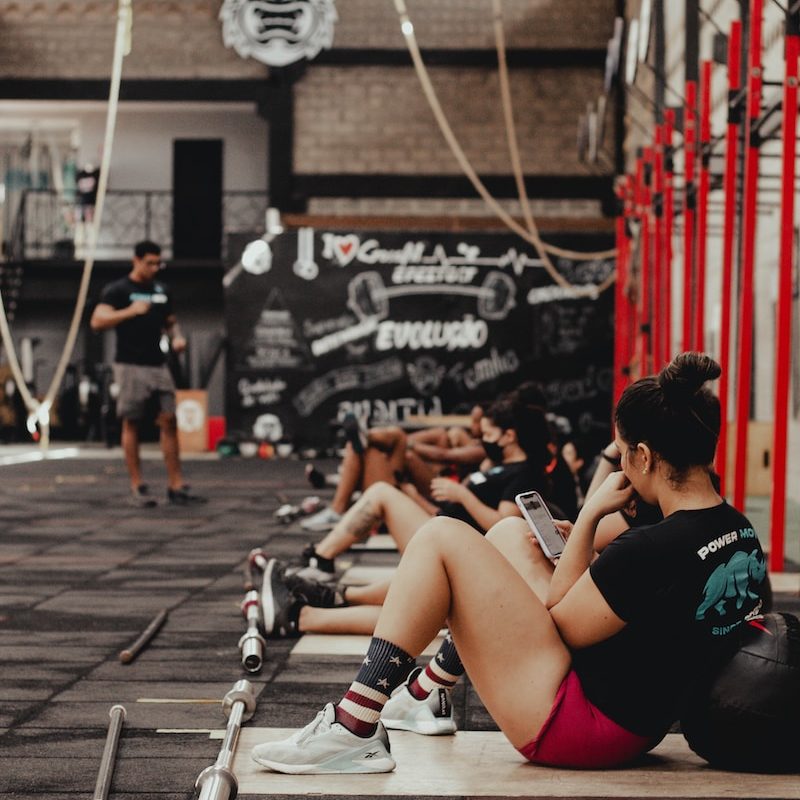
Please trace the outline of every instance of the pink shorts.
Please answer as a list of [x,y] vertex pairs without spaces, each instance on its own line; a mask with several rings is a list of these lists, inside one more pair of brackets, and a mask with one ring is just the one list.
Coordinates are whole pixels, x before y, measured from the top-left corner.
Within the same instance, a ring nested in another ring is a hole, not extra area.
[[592,704],[585,696],[579,679],[575,671],[570,671],[560,686],[549,715],[534,739],[519,750],[525,758],[536,764],[576,768],[609,768],[628,762],[655,746],[658,740],[637,735],[626,730],[610,719]]

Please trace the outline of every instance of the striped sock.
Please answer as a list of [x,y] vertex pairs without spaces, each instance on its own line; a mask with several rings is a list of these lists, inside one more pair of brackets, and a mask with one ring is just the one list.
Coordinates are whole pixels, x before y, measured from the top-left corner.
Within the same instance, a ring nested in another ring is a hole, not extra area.
[[448,630],[446,637],[437,653],[425,669],[421,671],[408,687],[409,692],[418,700],[423,700],[436,688],[452,688],[465,670],[458,654],[451,635]]
[[336,721],[358,736],[367,737],[374,734],[381,711],[394,689],[403,682],[414,663],[415,659],[403,650],[390,642],[379,638],[372,638],[366,656],[356,678],[336,708]]

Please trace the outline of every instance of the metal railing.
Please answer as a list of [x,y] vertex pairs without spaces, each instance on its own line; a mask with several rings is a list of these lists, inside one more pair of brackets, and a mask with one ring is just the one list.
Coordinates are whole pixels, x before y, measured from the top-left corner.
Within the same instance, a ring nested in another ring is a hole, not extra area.
[[[55,190],[25,190],[21,198],[18,212],[7,248],[8,255],[15,261],[82,258],[87,244],[88,224],[86,211],[71,198]],[[97,259],[128,259],[135,243],[146,238],[160,243],[166,258],[172,257],[173,192],[167,191],[109,190],[106,195],[102,224],[98,240]],[[267,192],[241,190],[222,192],[222,213],[223,251],[219,258],[226,259],[227,233],[263,231],[268,199]]]

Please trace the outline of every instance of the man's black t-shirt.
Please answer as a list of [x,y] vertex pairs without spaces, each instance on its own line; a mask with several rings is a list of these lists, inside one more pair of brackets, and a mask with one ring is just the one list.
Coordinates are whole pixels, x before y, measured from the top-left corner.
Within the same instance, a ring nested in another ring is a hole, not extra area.
[[171,301],[167,287],[159,281],[148,283],[137,283],[126,277],[106,285],[101,294],[100,302],[107,304],[118,310],[126,308],[135,300],[144,300],[152,304],[147,313],[122,322],[116,326],[116,349],[115,362],[148,366],[158,366],[165,363],[165,356],[160,347],[160,341],[167,319],[172,313]]
[[[513,502],[517,494],[530,490],[541,484],[541,476],[538,477],[527,461],[523,461],[495,466],[485,471],[472,473],[466,484],[482,503],[496,510],[503,500]],[[452,517],[468,523],[477,529],[483,530],[461,503],[447,503],[439,510],[438,515]]]
[[628,624],[619,633],[604,642],[573,652],[573,663],[588,699],[609,717],[629,731],[644,736],[661,736],[681,714],[682,704],[696,685],[736,647],[736,631],[759,613],[767,587],[765,559],[758,538],[748,519],[724,502],[712,508],[675,512],[657,524],[626,531],[608,545],[590,568],[591,577],[613,611]]

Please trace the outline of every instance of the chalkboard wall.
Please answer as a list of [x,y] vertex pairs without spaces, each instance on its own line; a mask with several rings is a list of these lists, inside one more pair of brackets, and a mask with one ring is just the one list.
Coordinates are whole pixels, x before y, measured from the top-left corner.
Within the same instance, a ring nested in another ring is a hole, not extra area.
[[[515,236],[493,234],[411,233],[300,228],[282,233],[228,276],[225,296],[228,345],[226,396],[227,425],[236,437],[291,441],[297,446],[328,446],[335,421],[348,411],[369,417],[373,424],[392,423],[416,413],[447,413],[473,401],[492,398],[528,379],[540,380],[551,408],[578,436],[601,443],[609,438],[613,337],[613,293],[573,292],[555,285],[533,250]],[[571,283],[587,287],[600,282],[613,270],[613,261],[572,262],[557,258],[556,267]],[[558,243],[584,250],[609,247],[607,237],[573,236]]]

